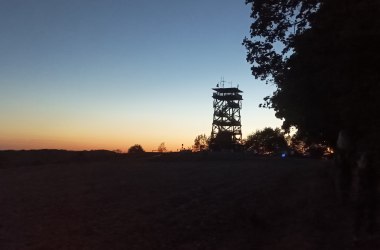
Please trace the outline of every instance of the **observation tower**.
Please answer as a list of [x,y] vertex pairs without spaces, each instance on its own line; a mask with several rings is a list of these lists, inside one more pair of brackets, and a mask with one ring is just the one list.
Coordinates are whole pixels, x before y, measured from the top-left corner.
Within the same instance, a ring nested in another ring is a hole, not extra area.
[[217,86],[214,90],[213,96],[213,106],[214,110],[213,117],[211,137],[210,145],[210,149],[216,151],[226,149],[234,150],[238,150],[241,145],[242,134],[241,129],[241,116],[240,111],[242,107],[242,101],[243,99],[241,93],[243,92],[237,87],[224,88],[224,80],[222,80]]

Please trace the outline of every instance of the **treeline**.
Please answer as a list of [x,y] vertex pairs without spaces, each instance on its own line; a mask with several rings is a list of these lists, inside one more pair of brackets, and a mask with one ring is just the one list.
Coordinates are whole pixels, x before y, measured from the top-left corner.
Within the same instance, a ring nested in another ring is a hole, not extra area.
[[[226,152],[227,151],[244,151],[259,155],[271,155],[294,156],[302,156],[321,157],[325,155],[328,155],[333,151],[326,145],[305,140],[304,138],[297,133],[292,134],[294,135],[287,134],[282,130],[278,128],[273,129],[273,128],[268,127],[261,130],[257,130],[249,135],[240,142],[238,149],[237,149],[225,144],[232,143],[232,140],[217,140],[212,143],[221,145],[217,145],[218,151]],[[196,152],[211,151],[210,146],[212,140],[211,137],[204,134],[200,134],[195,137],[193,146],[187,149],[182,146],[180,152]],[[135,144],[129,148],[128,153],[131,154],[141,154],[146,152],[140,144]],[[160,153],[167,152],[165,145],[165,143],[161,143],[155,151]]]
[[[241,143],[241,150],[260,155],[283,155],[304,156],[321,157],[324,155],[328,155],[332,150],[326,145],[305,140],[297,133],[292,134],[294,135],[287,134],[282,130],[278,128],[273,129],[273,128],[268,127],[261,130],[257,130],[247,136],[247,138],[243,139]],[[209,150],[210,140],[212,139],[204,134],[196,136],[194,140],[193,151],[200,151]],[[223,148],[224,144],[220,146]]]

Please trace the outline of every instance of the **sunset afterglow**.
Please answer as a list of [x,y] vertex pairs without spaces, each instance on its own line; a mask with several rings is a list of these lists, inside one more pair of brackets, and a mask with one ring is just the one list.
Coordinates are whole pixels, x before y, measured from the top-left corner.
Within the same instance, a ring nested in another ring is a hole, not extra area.
[[197,1],[163,1],[157,2],[129,1],[7,1],[0,6],[0,25],[2,32],[0,43],[1,59],[0,78],[0,150],[11,149],[33,149],[52,148],[74,150],[106,149],[126,151],[132,145],[140,143],[147,152],[156,149],[161,142],[165,142],[167,149],[173,151],[181,148],[181,143],[186,148],[190,147],[198,134],[210,135],[212,118],[212,89],[223,76],[228,83],[243,89],[242,129],[244,138],[257,129],[280,126],[281,122],[275,118],[273,110],[259,109],[262,98],[273,93],[274,87],[257,82],[250,73],[250,65],[245,61],[246,51],[241,44],[244,37],[248,35],[250,22],[249,15],[250,9],[241,1]]

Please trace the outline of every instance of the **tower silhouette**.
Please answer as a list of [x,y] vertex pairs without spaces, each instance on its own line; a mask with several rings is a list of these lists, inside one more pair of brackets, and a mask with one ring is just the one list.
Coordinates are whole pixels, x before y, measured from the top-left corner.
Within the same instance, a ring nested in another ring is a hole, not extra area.
[[224,79],[217,86],[217,88],[213,88],[214,92],[212,98],[213,96],[213,106],[214,110],[210,146],[210,150],[237,149],[241,144],[242,135],[241,128],[241,116],[240,111],[242,107],[242,91],[236,87],[224,88]]

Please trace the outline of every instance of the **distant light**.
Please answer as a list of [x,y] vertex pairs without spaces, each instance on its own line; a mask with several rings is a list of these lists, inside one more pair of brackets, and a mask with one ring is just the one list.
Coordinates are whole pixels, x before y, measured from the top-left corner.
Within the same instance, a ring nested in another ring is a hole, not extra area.
[[281,156],[283,158],[287,157],[286,156],[286,153],[282,153]]

